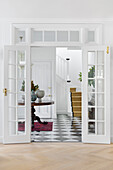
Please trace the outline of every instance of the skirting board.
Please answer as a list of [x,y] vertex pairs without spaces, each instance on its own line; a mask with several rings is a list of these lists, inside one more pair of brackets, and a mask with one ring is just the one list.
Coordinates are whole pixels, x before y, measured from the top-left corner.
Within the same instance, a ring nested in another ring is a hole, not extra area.
[[3,138],[4,137],[0,136],[0,143],[3,143]]

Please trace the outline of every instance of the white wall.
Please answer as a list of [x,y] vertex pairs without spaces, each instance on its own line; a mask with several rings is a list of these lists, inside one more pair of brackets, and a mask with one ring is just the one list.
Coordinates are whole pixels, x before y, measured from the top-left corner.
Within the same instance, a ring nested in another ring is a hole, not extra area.
[[[32,67],[32,79],[35,85],[38,83],[39,87],[40,90],[44,90],[45,91],[45,95],[43,99],[41,100],[51,100],[55,101],[55,76],[54,76],[56,73],[55,65],[56,65],[55,61],[56,57],[56,48],[54,47],[32,47],[31,50],[31,63],[33,64]],[[44,106],[36,107],[36,114],[41,118],[56,118],[56,101],[55,104],[50,106]],[[49,95],[52,95],[52,97],[49,97]]]
[[[65,79],[60,78],[60,75],[57,75],[56,80],[56,102],[57,108],[56,106],[57,112],[58,113],[62,113],[71,112],[69,111],[70,105],[70,87],[76,87],[78,92],[79,91],[81,90],[81,84],[79,80],[78,81],[79,75],[79,73],[82,72],[82,51],[80,50],[74,50],[74,48],[56,48],[56,56],[59,57],[59,56],[66,61],[66,58],[70,58],[69,63],[69,75],[71,82],[69,83],[67,83]],[[60,66],[60,63],[55,63],[58,65],[59,64]],[[58,62],[58,60],[56,61]]]
[[79,73],[82,72],[82,51],[80,50],[74,50],[74,49],[73,47],[71,51],[71,48],[56,48],[56,55],[60,56],[64,59],[66,60],[66,58],[70,58],[69,65],[69,74],[71,82],[72,85],[77,87],[81,87],[81,84],[79,80],[78,81],[79,75]]
[[113,4],[112,0],[107,1],[107,0],[84,0],[56,0],[58,1],[50,0],[46,0],[48,1],[42,0],[1,0],[0,3],[0,17],[5,17],[10,18],[8,17],[19,18],[63,18],[78,18],[102,18],[113,17],[113,12],[112,8]]

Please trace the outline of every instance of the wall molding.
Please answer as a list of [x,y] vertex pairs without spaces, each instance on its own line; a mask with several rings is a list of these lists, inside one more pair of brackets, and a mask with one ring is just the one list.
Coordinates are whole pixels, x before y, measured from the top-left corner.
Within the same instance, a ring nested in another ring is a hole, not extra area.
[[16,23],[14,24],[19,23],[32,23],[30,24],[36,23],[34,24],[38,23],[42,23],[40,24],[45,23],[57,23],[55,24],[62,23],[67,24],[67,23],[71,24],[72,23],[77,23],[75,24],[79,23],[77,24],[84,23],[96,23],[94,24],[99,23],[113,22],[113,18],[87,18],[79,19],[63,18],[0,18],[0,22],[1,22],[5,23],[3,22]]

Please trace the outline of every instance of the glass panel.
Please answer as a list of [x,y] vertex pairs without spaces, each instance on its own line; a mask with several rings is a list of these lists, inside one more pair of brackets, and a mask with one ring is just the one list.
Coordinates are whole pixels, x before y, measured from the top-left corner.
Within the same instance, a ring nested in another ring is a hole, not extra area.
[[88,122],[88,133],[91,134],[95,134],[95,122]]
[[22,92],[18,94],[18,103],[25,103],[25,94],[26,93]]
[[88,42],[94,42],[95,40],[95,32],[93,31],[88,31]]
[[16,52],[14,51],[9,51],[8,54],[8,63],[12,65],[13,63],[15,66],[16,62],[16,58],[15,55],[16,57]]
[[26,39],[25,35],[25,32],[26,31],[17,29],[16,34],[16,41],[17,43],[24,42],[25,42],[25,37]]
[[18,107],[17,110],[17,117],[18,121],[25,119],[25,114],[26,110],[25,107]]
[[89,79],[88,82],[88,92],[95,92],[95,80],[93,79]]
[[21,66],[21,64],[25,65],[25,59],[26,61],[25,56],[25,52],[23,51],[18,51],[18,64],[20,64]]
[[97,54],[97,64],[104,64],[104,51],[98,51]]
[[89,52],[88,53],[88,65],[95,65],[95,52],[93,51]]
[[95,106],[95,94],[93,93],[88,93],[88,105],[91,106]]
[[9,135],[11,136],[12,135],[16,135],[16,122],[9,122],[9,129],[8,127],[9,131]]
[[16,94],[13,94],[9,93],[8,96],[8,102],[9,106],[16,106]]
[[104,123],[102,122],[98,122],[97,125],[97,134],[100,135],[104,135],[105,130],[104,129]]
[[95,119],[95,108],[88,108],[88,118],[91,119]]
[[18,68],[18,79],[24,80],[26,77],[26,67],[24,65],[20,65]]
[[57,41],[68,41],[68,31],[57,31]]
[[43,32],[42,31],[38,31],[32,30],[31,41],[34,42],[39,41],[37,42],[42,41],[43,41]]
[[97,92],[104,92],[104,80],[98,79],[97,82]]
[[104,109],[102,108],[98,108],[97,111],[97,120],[104,120]]
[[55,41],[55,31],[44,31],[44,41]]
[[[14,53],[12,52],[9,53],[10,57],[8,58],[9,60],[8,72],[9,76],[8,81],[8,107],[9,105],[8,112],[8,120],[10,121],[9,124],[9,134],[12,135],[17,135],[22,133],[18,132],[18,122],[24,122],[25,125],[25,118],[26,110],[25,105],[21,102],[25,102],[26,93],[25,92],[25,88],[26,90],[25,84],[26,72],[25,59],[26,61],[25,52],[23,51],[18,51]],[[25,132],[25,126],[23,131]],[[19,104],[20,103],[22,104]]]
[[97,106],[104,106],[104,94],[97,94]]
[[11,78],[16,78],[16,65],[9,65],[8,68],[9,66],[8,71],[8,77]]
[[26,81],[24,80],[19,80],[17,85],[17,89],[18,93],[21,93],[23,95],[25,92],[26,91],[25,84]]
[[88,66],[88,78],[95,78],[95,66],[94,65],[92,66]]
[[78,42],[79,40],[79,31],[70,31],[70,41]]
[[104,66],[97,66],[97,78],[104,78]]
[[19,121],[18,124],[18,135],[20,135],[24,133],[25,133],[25,121]]

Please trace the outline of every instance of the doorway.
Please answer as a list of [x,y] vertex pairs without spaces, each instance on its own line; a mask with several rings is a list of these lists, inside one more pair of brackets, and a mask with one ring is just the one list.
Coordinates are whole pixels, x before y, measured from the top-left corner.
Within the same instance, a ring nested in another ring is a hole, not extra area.
[[[83,84],[82,89],[83,87],[82,94],[82,103],[83,107],[82,112],[82,141],[86,143],[110,143],[110,58],[109,47],[103,46],[84,46],[82,49],[83,54],[82,56]],[[29,143],[31,138],[30,134],[31,130],[31,94],[30,83],[31,85],[30,72],[31,65],[30,58],[30,46],[10,45],[12,46],[5,46],[4,55],[4,139],[4,143]],[[24,122],[24,129],[21,133],[18,127],[19,127],[20,122]],[[55,89],[55,84],[53,84],[52,88],[53,96],[56,104]],[[95,96],[94,98],[95,102],[90,102],[88,96],[90,93],[90,97]],[[93,68],[93,74],[89,74],[89,70]],[[55,82],[54,72],[52,72],[53,82]],[[89,91],[89,85],[93,88]],[[51,68],[56,68],[56,65],[53,66]],[[93,117],[89,115],[93,113]],[[21,103],[20,100],[24,100]],[[22,114],[20,115],[20,109]],[[56,47],[52,48],[55,49]],[[55,55],[56,58],[56,52]]]
[[[82,52],[80,49],[78,50],[74,47],[33,47],[31,50],[31,72],[32,80],[36,85],[38,82],[39,88],[39,89],[43,89],[45,92],[45,96],[43,97],[43,101],[50,100],[54,100],[56,101],[54,105],[50,106],[43,106],[35,107],[36,112],[34,113],[40,117],[42,121],[47,121],[45,122],[53,123],[52,126],[52,130],[47,132],[45,128],[44,130],[46,131],[41,130],[32,131],[31,134],[31,138],[32,142],[50,142],[48,141],[55,142],[81,142],[81,137],[82,133],[81,129],[82,123],[82,112],[81,101],[77,101],[72,101],[71,93],[70,89],[74,89],[75,87],[75,93],[79,94],[80,93],[81,93],[80,100],[82,95],[81,90],[81,83],[79,79],[79,75],[82,70]],[[53,98],[53,93],[52,89],[56,89],[56,98],[57,99]],[[77,108],[80,102],[80,111],[75,111],[73,110]],[[51,61],[55,62],[54,63],[54,66],[53,71],[51,66],[50,65]],[[53,81],[52,74],[52,72],[55,77]],[[73,106],[73,102],[76,104],[77,102],[77,106]],[[70,57],[70,64],[67,58],[69,59]],[[55,107],[56,104],[56,110],[54,113]],[[53,83],[55,86],[54,88],[52,85]],[[69,83],[68,80],[71,79]],[[44,125],[45,127],[48,125]]]

